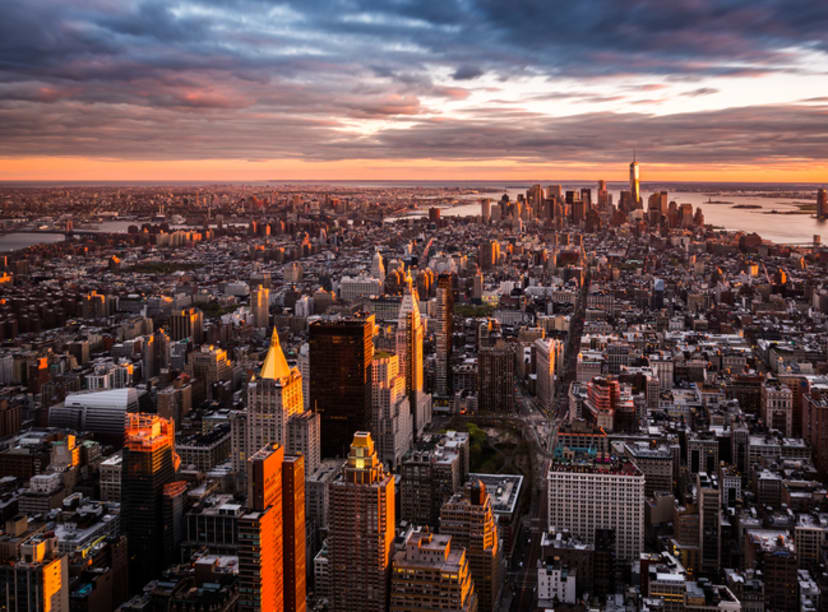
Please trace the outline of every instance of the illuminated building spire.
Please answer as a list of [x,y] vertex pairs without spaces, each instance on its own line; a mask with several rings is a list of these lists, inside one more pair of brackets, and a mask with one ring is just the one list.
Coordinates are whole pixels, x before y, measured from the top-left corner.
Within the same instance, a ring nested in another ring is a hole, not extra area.
[[290,377],[290,370],[283,351],[281,347],[276,327],[274,325],[269,349],[260,372],[260,377],[268,379],[277,380]]

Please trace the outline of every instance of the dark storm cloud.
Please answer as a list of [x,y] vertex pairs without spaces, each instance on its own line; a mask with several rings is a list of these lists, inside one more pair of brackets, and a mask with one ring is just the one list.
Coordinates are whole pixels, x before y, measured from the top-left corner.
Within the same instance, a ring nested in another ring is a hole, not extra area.
[[[536,159],[579,154],[601,161],[619,153],[614,144],[649,138],[664,159],[694,161],[703,149],[706,161],[748,160],[774,154],[825,159],[825,108],[815,105],[741,109],[698,116],[651,117],[638,114],[603,114],[554,119],[521,109],[519,102],[486,103],[442,116],[443,105],[470,98],[477,78],[491,75],[505,91],[517,76],[548,77],[551,92],[529,96],[532,101],[610,102],[623,100],[618,91],[555,92],[553,80],[563,75],[596,82],[604,75],[638,75],[649,83],[626,90],[626,95],[659,91],[667,81],[691,83],[709,76],[757,77],[769,73],[803,72],[793,48],[828,51],[828,3],[809,0],[730,0],[722,3],[699,0],[597,0],[578,2],[475,0],[307,0],[278,4],[264,0],[171,2],[166,0],[6,0],[0,4],[0,155],[91,155],[140,159],[156,157],[300,157],[326,159],[398,157],[487,158],[505,155]],[[367,119],[383,120],[383,129],[360,137],[343,129]],[[683,96],[704,96],[717,90],[698,85]],[[749,130],[750,143],[740,138],[738,129]],[[690,142],[704,142],[706,146],[693,152]],[[434,83],[437,72],[445,76],[442,83]]]

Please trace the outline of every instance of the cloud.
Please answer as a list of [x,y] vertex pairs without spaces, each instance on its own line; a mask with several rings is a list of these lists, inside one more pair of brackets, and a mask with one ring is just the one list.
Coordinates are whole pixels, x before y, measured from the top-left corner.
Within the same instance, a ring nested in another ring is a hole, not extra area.
[[[802,61],[828,51],[828,3],[809,0],[731,0],[720,2],[644,0],[555,3],[544,0],[425,0],[414,2],[307,0],[277,4],[265,0],[66,0],[6,0],[0,4],[0,155],[90,155],[130,159],[206,157],[341,159],[352,157],[421,157],[489,159],[502,155],[531,159],[612,158],[640,138],[652,153],[669,159],[750,160],[773,154],[778,144],[780,155],[825,159],[825,116],[819,106],[795,105],[722,110],[702,115],[581,114],[555,118],[526,109],[575,105],[618,101],[636,93],[655,92],[630,103],[640,105],[652,96],[668,96],[668,88],[687,89],[683,97],[708,96],[723,90],[716,77],[761,79],[769,75],[819,73],[819,65]],[[549,83],[549,90],[516,97],[504,93],[527,78]],[[815,86],[810,102],[821,102],[825,91]],[[621,75],[631,84],[602,86]],[[584,83],[570,92],[574,78]]]
[[469,80],[474,79],[483,75],[485,71],[475,66],[465,65],[456,69],[452,75],[453,80]]
[[704,88],[699,88],[684,93],[683,95],[693,97],[709,95],[719,93],[719,90],[715,88],[703,87]]

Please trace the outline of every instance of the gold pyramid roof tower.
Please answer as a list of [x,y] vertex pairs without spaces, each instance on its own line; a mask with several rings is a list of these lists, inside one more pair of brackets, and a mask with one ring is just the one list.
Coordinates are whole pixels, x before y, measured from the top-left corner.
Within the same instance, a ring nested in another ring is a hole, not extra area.
[[276,327],[274,326],[271,338],[271,343],[260,373],[261,378],[277,380],[290,377],[290,368],[287,362],[283,351],[281,347]]

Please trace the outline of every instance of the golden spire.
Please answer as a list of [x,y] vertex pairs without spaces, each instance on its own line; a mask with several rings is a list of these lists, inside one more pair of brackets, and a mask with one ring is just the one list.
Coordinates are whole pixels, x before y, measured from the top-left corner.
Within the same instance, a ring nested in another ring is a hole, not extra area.
[[287,362],[280,344],[276,327],[274,325],[269,349],[260,372],[260,377],[263,378],[276,380],[289,377],[290,375],[290,369]]

